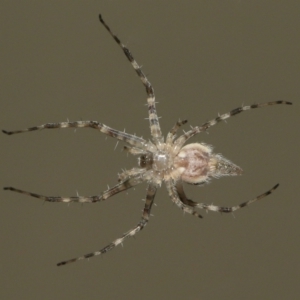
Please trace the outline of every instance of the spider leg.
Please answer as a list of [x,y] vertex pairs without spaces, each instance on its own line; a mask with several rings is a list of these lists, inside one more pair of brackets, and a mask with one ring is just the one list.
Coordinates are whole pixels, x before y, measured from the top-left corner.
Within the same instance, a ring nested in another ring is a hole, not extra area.
[[279,185],[280,184],[276,184],[275,186],[266,192],[260,195],[255,198],[248,201],[242,203],[238,205],[230,207],[224,207],[212,205],[210,205],[202,203],[199,203],[195,206],[198,208],[212,211],[219,212],[223,212],[228,213],[233,212],[237,210],[247,206],[271,194]]
[[142,217],[140,221],[136,226],[108,245],[100,250],[82,256],[58,263],[57,266],[59,266],[78,261],[84,259],[93,257],[99,255],[104,254],[111,250],[120,244],[122,244],[126,237],[133,236],[144,228],[147,224],[149,220],[151,208],[153,203],[157,188],[154,184],[149,184],[147,191],[145,204]]
[[181,181],[177,181],[176,184],[176,189],[179,197],[181,201],[182,202],[187,205],[191,207],[195,207],[199,204],[198,203],[193,201],[190,199],[188,199],[184,191],[183,186]]
[[144,150],[139,148],[133,147],[127,145],[123,147],[124,150],[129,153],[133,155],[144,155],[148,154],[148,152]]
[[115,34],[113,34],[109,26],[105,22],[100,13],[99,18],[100,22],[101,22],[110,34],[122,49],[128,60],[129,60],[137,74],[141,80],[146,89],[146,92],[148,96],[147,99],[150,126],[151,134],[156,145],[157,144],[163,143],[163,138],[159,122],[155,105],[155,97],[154,90],[151,84],[144,73],[142,72],[141,68],[135,60],[132,55],[130,51],[120,40]]
[[20,193],[46,201],[51,202],[62,202],[67,203],[71,202],[88,203],[93,203],[106,200],[108,198],[109,198],[118,193],[128,189],[142,182],[143,180],[142,178],[139,174],[138,176],[130,178],[124,181],[119,183],[113,187],[104,192],[100,195],[94,196],[74,196],[70,197],[50,196],[45,196],[38,194],[18,189],[17,189],[13,187],[4,187],[4,190],[8,190]]
[[175,145],[179,147],[179,149],[186,143],[188,139],[199,133],[204,131],[220,122],[225,120],[242,112],[256,108],[260,108],[262,107],[274,105],[281,104],[291,105],[293,103],[285,101],[284,101],[278,100],[280,101],[269,102],[257,104],[255,104],[248,106],[239,107],[219,116],[216,118],[209,121],[205,123],[200,126],[197,126],[192,129],[181,136],[175,141]]
[[135,176],[136,177],[139,173],[142,177],[146,171],[145,169],[139,168],[133,168],[129,170],[124,170],[120,173],[118,175],[118,181],[120,182],[124,182],[129,179]]
[[125,142],[132,146],[141,148],[146,149],[148,143],[142,138],[120,131],[114,129],[110,127],[96,121],[77,121],[73,122],[69,122],[49,123],[24,129],[22,130],[10,131],[2,130],[2,132],[8,135],[38,130],[48,129],[67,128],[91,128],[96,129],[105,134],[109,136]]
[[202,216],[196,212],[193,208],[189,207],[187,204],[183,203],[183,202],[178,194],[178,192],[172,180],[168,180],[164,183],[166,183],[167,190],[170,197],[173,203],[174,203],[181,209],[185,212],[193,215],[197,217],[202,218]]
[[169,132],[166,139],[166,143],[172,145],[174,140],[176,136],[176,134],[179,128],[183,125],[187,123],[187,120],[183,120],[183,121],[178,120]]

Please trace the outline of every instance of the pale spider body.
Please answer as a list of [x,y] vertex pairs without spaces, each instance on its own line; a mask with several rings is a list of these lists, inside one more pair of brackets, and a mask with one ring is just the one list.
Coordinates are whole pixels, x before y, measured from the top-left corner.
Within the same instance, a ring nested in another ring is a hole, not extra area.
[[156,110],[154,90],[151,84],[133,57],[131,53],[112,32],[99,14],[100,21],[121,48],[141,80],[146,90],[151,136],[151,141],[120,131],[116,130],[96,121],[84,121],[52,123],[31,127],[23,130],[11,131],[2,130],[7,135],[37,130],[60,128],[89,128],[96,129],[103,133],[126,143],[125,149],[130,153],[138,156],[138,167],[123,171],[119,176],[119,183],[100,194],[95,196],[74,196],[70,197],[50,196],[45,196],[6,186],[4,189],[13,191],[51,202],[66,202],[93,203],[105,200],[114,195],[144,182],[148,184],[145,202],[141,220],[136,226],[100,250],[72,259],[58,263],[58,266],[106,253],[123,242],[126,237],[133,236],[145,227],[148,222],[156,191],[163,183],[165,184],[171,201],[184,211],[197,217],[203,218],[195,209],[202,209],[229,213],[237,210],[265,197],[278,187],[278,184],[268,191],[253,199],[232,207],[225,207],[195,202],[187,198],[183,189],[183,182],[195,185],[200,185],[206,183],[212,178],[217,178],[224,176],[238,175],[242,173],[242,169],[219,154],[213,154],[211,146],[201,143],[193,143],[185,145],[188,139],[229,118],[246,110],[279,104],[293,104],[282,100],[236,108],[186,132],[176,139],[176,134],[180,126],[188,121],[178,121],[170,131],[165,140],[162,134]]

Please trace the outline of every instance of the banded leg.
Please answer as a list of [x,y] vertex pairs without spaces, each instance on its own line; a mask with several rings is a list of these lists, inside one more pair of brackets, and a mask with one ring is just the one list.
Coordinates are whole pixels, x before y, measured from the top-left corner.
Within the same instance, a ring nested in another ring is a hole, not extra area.
[[180,196],[179,196],[176,188],[172,180],[169,180],[165,182],[169,196],[171,199],[173,203],[174,203],[181,209],[185,212],[193,215],[199,218],[201,218],[203,217],[194,210],[194,209],[190,207],[186,204],[181,201]]
[[155,97],[154,90],[151,84],[145,75],[142,71],[140,67],[133,57],[130,51],[111,30],[109,26],[106,24],[101,15],[98,16],[100,21],[121,48],[133,67],[146,89],[146,92],[148,96],[147,99],[150,126],[151,134],[155,143],[155,144],[163,142],[163,138],[159,122],[155,105]]
[[142,138],[120,131],[114,129],[110,127],[96,121],[74,121],[76,122],[71,122],[49,123],[45,124],[28,128],[22,130],[10,131],[2,130],[2,132],[8,135],[38,130],[48,129],[71,128],[89,128],[96,129],[105,134],[109,136],[125,142],[129,144],[134,147],[138,147],[146,150],[147,142]]
[[183,120],[183,121],[178,120],[169,132],[166,139],[166,143],[171,145],[172,143],[173,145],[173,142],[176,136],[176,134],[179,128],[183,125],[187,123],[187,120]]
[[202,203],[198,203],[195,207],[202,209],[218,212],[223,212],[228,213],[233,212],[237,210],[247,206],[255,202],[260,200],[265,197],[271,194],[279,185],[280,184],[276,184],[275,186],[266,192],[260,195],[255,198],[248,201],[242,203],[238,205],[230,207],[224,207],[212,205],[210,205]]
[[133,155],[144,155],[148,154],[148,152],[142,149],[134,147],[128,146],[124,146],[123,149],[129,153]]
[[195,207],[199,204],[198,203],[193,201],[190,199],[188,199],[184,191],[183,186],[181,181],[177,181],[176,184],[176,189],[179,197],[181,201],[182,202],[187,205],[191,207]]
[[142,182],[143,181],[141,177],[134,177],[136,178],[131,178],[118,184],[104,192],[100,195],[94,196],[74,196],[70,197],[50,196],[45,196],[38,194],[18,189],[11,187],[4,187],[4,190],[8,190],[20,193],[46,201],[51,202],[61,202],[68,203],[72,202],[85,203],[93,203],[106,200],[108,198],[109,198],[118,193],[128,189]]
[[189,139],[195,135],[199,133],[204,131],[220,122],[225,120],[242,112],[256,108],[260,108],[273,105],[284,104],[289,105],[293,104],[290,102],[284,101],[278,100],[280,101],[269,102],[257,104],[255,104],[248,106],[239,107],[230,111],[230,112],[221,115],[216,118],[209,121],[199,126],[194,127],[193,129],[187,132],[181,136],[175,141],[175,145],[177,145],[180,149],[187,141]]
[[118,173],[118,181],[120,182],[124,182],[133,177],[137,177],[138,175],[138,173],[141,177],[145,174],[146,170],[141,168],[133,168],[129,170],[122,170],[122,172],[120,173]]
[[153,203],[156,192],[157,189],[155,185],[149,184],[147,191],[146,200],[146,202],[144,208],[142,217],[140,221],[136,226],[108,245],[100,250],[82,256],[58,263],[57,266],[61,266],[64,265],[84,259],[93,257],[99,255],[104,254],[111,250],[120,244],[122,244],[126,237],[133,236],[144,228],[147,224],[149,220],[151,208]]

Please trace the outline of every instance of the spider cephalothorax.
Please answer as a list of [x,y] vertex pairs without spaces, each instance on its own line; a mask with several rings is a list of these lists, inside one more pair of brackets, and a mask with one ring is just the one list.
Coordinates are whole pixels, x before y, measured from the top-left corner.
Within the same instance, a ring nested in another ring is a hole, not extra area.
[[125,149],[130,153],[138,156],[138,167],[123,171],[119,176],[119,183],[113,187],[96,196],[79,196],[67,197],[45,196],[10,187],[3,188],[51,202],[71,202],[90,203],[102,201],[118,193],[144,182],[148,184],[144,208],[141,220],[136,226],[108,245],[100,250],[72,259],[58,263],[58,266],[105,253],[123,242],[126,237],[134,235],[145,227],[148,222],[156,191],[164,182],[171,200],[184,211],[200,218],[202,217],[195,209],[202,209],[223,212],[232,212],[250,204],[268,195],[277,188],[278,184],[268,191],[253,199],[232,207],[224,207],[195,202],[187,198],[183,189],[183,182],[196,185],[207,183],[212,178],[217,178],[224,176],[238,175],[242,173],[242,169],[220,155],[212,153],[212,147],[202,143],[193,143],[185,145],[188,140],[195,135],[204,131],[220,122],[246,110],[280,104],[292,104],[291,102],[277,101],[245,106],[234,109],[186,132],[176,139],[176,133],[181,125],[187,121],[177,121],[164,140],[160,127],[155,105],[155,95],[151,84],[133,57],[131,53],[112,32],[100,15],[100,21],[121,48],[141,80],[146,90],[151,136],[151,141],[147,141],[142,138],[116,130],[96,121],[84,121],[52,123],[31,127],[23,130],[11,131],[2,130],[8,135],[30,131],[45,129],[64,128],[89,128],[96,129],[103,133],[126,143]]

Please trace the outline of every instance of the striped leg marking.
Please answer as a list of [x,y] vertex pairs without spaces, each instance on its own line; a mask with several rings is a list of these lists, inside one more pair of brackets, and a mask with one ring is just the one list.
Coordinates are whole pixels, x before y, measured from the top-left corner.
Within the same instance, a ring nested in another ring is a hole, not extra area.
[[169,132],[166,139],[166,143],[172,145],[174,140],[176,136],[176,134],[179,128],[183,125],[187,123],[187,120],[183,120],[183,121],[178,120]]
[[199,133],[204,131],[220,122],[225,120],[242,112],[253,109],[258,108],[275,105],[282,104],[288,105],[292,105],[292,103],[290,102],[284,101],[278,100],[280,101],[269,102],[257,104],[255,104],[248,106],[239,107],[230,111],[230,112],[221,115],[216,118],[209,121],[205,123],[200,126],[195,127],[181,136],[175,141],[175,145],[179,147],[179,149],[186,143],[188,139]]
[[155,105],[155,97],[154,90],[150,82],[142,71],[140,67],[133,57],[130,51],[111,30],[109,26],[106,24],[101,15],[98,16],[100,21],[121,48],[127,58],[130,62],[146,89],[146,92],[148,96],[147,100],[148,106],[149,118],[151,134],[155,143],[155,144],[163,142],[163,138],[159,122]]
[[116,194],[128,189],[144,181],[140,178],[132,178],[118,184],[104,192],[100,195],[94,196],[74,196],[70,197],[50,196],[45,196],[38,194],[18,189],[17,189],[13,187],[4,187],[4,190],[8,190],[20,193],[46,201],[51,202],[61,202],[68,203],[72,202],[85,203],[93,203],[106,200],[106,199],[111,197]]
[[238,205],[230,207],[226,207],[211,205],[206,204],[202,203],[198,203],[195,207],[202,209],[218,212],[230,213],[247,206],[255,202],[260,200],[265,197],[271,194],[279,185],[280,184],[276,184],[275,186],[266,192],[260,195],[255,198],[248,201],[242,203]]
[[144,208],[142,217],[140,221],[136,226],[108,245],[100,250],[82,256],[58,263],[57,266],[60,266],[68,264],[76,261],[93,257],[99,255],[104,254],[111,250],[118,245],[123,243],[124,239],[128,237],[133,236],[144,228],[147,224],[149,220],[151,208],[152,207],[156,192],[157,188],[152,184],[149,184],[147,191],[146,200],[146,202]]
[[174,204],[175,204],[184,212],[188,213],[195,216],[199,218],[202,218],[202,216],[196,212],[193,208],[190,207],[186,204],[181,201],[180,196],[179,196],[176,188],[172,180],[168,180],[167,182],[166,180],[166,185],[169,196]]
[[96,129],[105,134],[109,136],[130,144],[132,146],[141,148],[146,149],[147,142],[142,138],[120,131],[116,130],[97,121],[77,121],[73,122],[69,122],[49,123],[24,129],[22,130],[10,131],[2,130],[2,132],[8,135],[33,131],[47,129],[52,129],[73,128],[89,128]]

